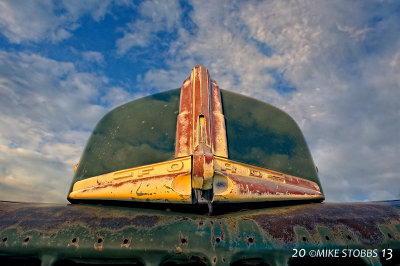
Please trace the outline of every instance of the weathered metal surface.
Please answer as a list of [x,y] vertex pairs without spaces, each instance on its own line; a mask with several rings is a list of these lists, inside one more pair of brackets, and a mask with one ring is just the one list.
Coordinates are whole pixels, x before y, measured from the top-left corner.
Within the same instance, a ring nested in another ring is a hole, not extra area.
[[228,157],[227,141],[226,136],[225,121],[223,113],[221,97],[219,88],[216,82],[210,79],[208,69],[202,66],[198,66],[193,69],[190,77],[182,85],[180,100],[180,110],[177,121],[177,129],[175,147],[175,158],[191,155],[195,152],[196,147],[203,143],[210,151],[214,155],[226,158]]
[[[95,128],[85,148],[73,179],[71,191],[74,183],[91,177],[122,170],[175,159],[175,141],[177,126],[177,117],[179,113],[180,89],[170,91],[135,100],[119,107],[105,115]],[[294,121],[286,114],[280,110],[266,103],[221,89],[221,95],[223,104],[222,108],[225,119],[229,154],[231,160],[277,171],[304,178],[320,185],[316,170],[302,133]]]
[[[254,262],[267,263],[271,265],[285,265],[292,260],[293,248],[316,249],[385,249],[400,250],[400,201],[386,202],[338,204],[327,204],[319,203],[244,211],[209,217],[201,214],[169,212],[163,210],[141,209],[125,207],[75,204],[71,205],[58,205],[0,202],[0,256],[13,256],[37,258],[48,264],[65,260],[84,263],[104,263],[108,261],[114,263],[136,263],[150,265],[161,265],[167,262],[183,263],[194,262],[207,265],[224,265]],[[379,257],[356,258],[356,262],[364,262],[368,265],[384,263]],[[400,258],[393,257],[393,262]]]
[[[193,192],[192,199],[194,203],[210,202],[212,199],[212,195],[202,191],[211,191],[213,184],[214,169],[213,164],[214,157],[213,150],[219,151],[223,150],[227,151],[226,132],[219,132],[215,127],[218,123],[214,125],[214,108],[220,106],[221,104],[214,103],[213,87],[215,82],[212,84],[207,68],[198,66],[193,69],[190,77],[184,82],[181,90],[180,105],[180,111],[177,121],[177,128],[175,146],[175,157],[188,156],[192,156],[192,186]],[[224,140],[217,143],[212,140],[215,138],[214,133],[222,133],[218,138]],[[225,124],[221,110],[215,110],[220,112],[222,116],[222,123]],[[224,148],[218,148],[218,146],[224,145]],[[221,99],[217,95],[216,100]],[[219,90],[214,93],[219,94]]]
[[191,157],[184,157],[178,159],[114,172],[82,180],[75,183],[72,191],[69,196],[72,199],[105,199],[124,200],[147,201],[181,203],[191,203]]
[[[214,170],[213,161],[216,154],[227,158],[227,146],[225,125],[225,121],[222,112],[222,106],[219,89],[215,81],[211,81],[208,71],[204,66],[197,66],[192,71],[190,78],[185,81],[181,89],[180,111],[177,121],[177,130],[175,146],[176,150],[175,157],[178,158],[184,156],[193,156],[192,183],[192,188],[196,190],[212,190]],[[197,198],[195,194],[197,202],[201,197]]]
[[215,157],[215,167],[214,188],[215,188],[213,202],[238,202],[291,200],[314,199],[324,199],[317,184],[311,181],[301,178],[274,171],[240,163],[221,158]]
[[[192,71],[190,78],[184,81],[181,91],[179,113],[177,118],[175,148],[175,159],[185,158],[187,167],[183,170],[177,169],[172,173],[168,173],[160,167],[178,161],[172,161],[142,166],[92,177],[76,182],[69,196],[70,199],[115,199],[124,200],[193,203],[208,203],[211,213],[211,202],[241,202],[295,200],[323,200],[323,195],[318,184],[302,177],[298,177],[280,172],[228,160],[227,134],[220,91],[216,82],[211,80],[207,68],[198,65]],[[184,187],[185,194],[181,194],[172,186],[181,182],[185,182],[178,187]],[[191,178],[191,188],[187,188],[187,182]],[[144,176],[139,175],[144,170]],[[222,185],[227,185],[224,190]]]

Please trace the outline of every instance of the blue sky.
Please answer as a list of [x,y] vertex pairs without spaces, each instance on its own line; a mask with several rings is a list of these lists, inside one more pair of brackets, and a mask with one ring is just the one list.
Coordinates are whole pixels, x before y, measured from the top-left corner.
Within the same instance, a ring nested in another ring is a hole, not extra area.
[[221,88],[244,94],[270,103],[286,111],[297,121],[308,141],[328,201],[354,201],[396,199],[400,198],[400,103],[400,3],[396,1],[244,1],[99,1],[93,0],[71,1],[0,1],[0,200],[52,202],[66,202],[66,195],[73,173],[73,169],[95,124],[106,112],[123,103],[154,93],[179,87],[195,65],[206,65]]

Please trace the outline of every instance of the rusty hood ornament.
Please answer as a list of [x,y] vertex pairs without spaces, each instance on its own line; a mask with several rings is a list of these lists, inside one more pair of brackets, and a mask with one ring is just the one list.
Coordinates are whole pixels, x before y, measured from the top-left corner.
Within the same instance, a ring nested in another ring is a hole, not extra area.
[[179,112],[176,124],[175,154],[173,159],[97,175],[75,182],[69,195],[69,200],[82,200],[86,199],[107,200],[142,201],[193,204],[208,204],[211,213],[213,202],[223,203],[295,200],[323,200],[324,196],[318,184],[307,179],[282,172],[232,160],[229,156],[228,140],[229,136],[226,129],[220,90],[216,82],[212,80],[206,67],[198,66],[193,69],[189,78],[184,81],[180,94]]

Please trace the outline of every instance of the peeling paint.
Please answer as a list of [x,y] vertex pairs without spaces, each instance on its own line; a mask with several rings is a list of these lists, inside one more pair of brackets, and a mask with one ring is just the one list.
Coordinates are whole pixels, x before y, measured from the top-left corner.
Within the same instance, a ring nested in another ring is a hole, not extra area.
[[[208,263],[212,263],[213,259],[217,258],[216,265],[231,264],[242,260],[243,254],[247,254],[246,259],[261,259],[271,264],[268,258],[281,257],[280,264],[286,264],[292,255],[287,252],[294,248],[322,248],[328,246],[334,248],[347,248],[381,249],[390,247],[394,250],[400,250],[400,201],[386,202],[338,204],[334,203],[325,204],[319,203],[256,209],[208,217],[202,214],[186,213],[180,212],[116,206],[105,206],[84,204],[64,205],[19,203],[0,202],[0,254],[40,257],[43,251],[50,251],[68,258],[78,257],[89,259],[118,259],[127,258],[145,262],[150,260],[158,259],[157,264],[162,264],[162,257],[172,261],[177,260],[187,262],[192,258],[200,258]],[[23,245],[24,241],[29,236],[28,245]],[[226,204],[224,210],[229,211]]]

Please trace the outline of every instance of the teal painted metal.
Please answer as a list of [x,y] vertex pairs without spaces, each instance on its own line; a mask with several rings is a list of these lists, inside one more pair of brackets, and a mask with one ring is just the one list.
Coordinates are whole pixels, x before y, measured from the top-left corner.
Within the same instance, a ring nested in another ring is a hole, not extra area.
[[[37,204],[0,202],[0,252],[1,260],[11,256],[36,258],[45,263],[58,265],[72,262],[89,263],[133,263],[149,265],[156,265],[193,262],[208,265],[223,265],[249,263],[266,263],[270,265],[282,265],[300,263],[311,258],[293,258],[294,248],[308,251],[314,249],[391,249],[396,252],[400,251],[400,201],[386,202],[341,204],[327,203],[317,203],[252,210],[222,214],[210,217],[200,214],[128,207],[74,204],[70,205]],[[386,262],[378,257],[336,260],[340,262],[364,263],[368,265],[377,265]],[[400,257],[395,257],[391,262],[399,261]]]

